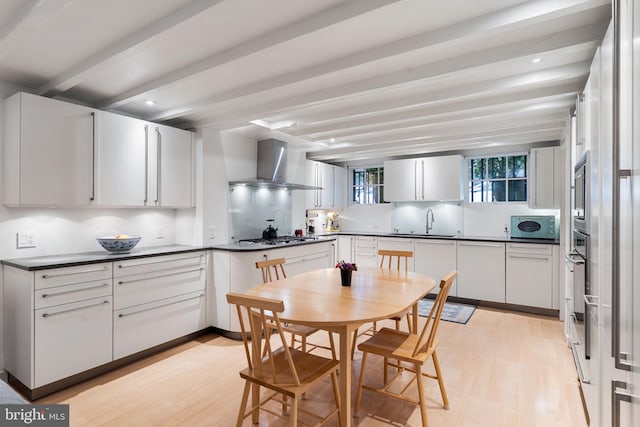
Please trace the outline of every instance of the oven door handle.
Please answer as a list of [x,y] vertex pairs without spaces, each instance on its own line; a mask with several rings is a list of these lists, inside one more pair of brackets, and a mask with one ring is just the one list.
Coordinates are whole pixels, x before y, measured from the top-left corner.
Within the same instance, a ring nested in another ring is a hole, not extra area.
[[580,265],[585,264],[585,260],[579,254],[572,252],[570,253],[565,254],[565,260],[569,263],[576,265]]

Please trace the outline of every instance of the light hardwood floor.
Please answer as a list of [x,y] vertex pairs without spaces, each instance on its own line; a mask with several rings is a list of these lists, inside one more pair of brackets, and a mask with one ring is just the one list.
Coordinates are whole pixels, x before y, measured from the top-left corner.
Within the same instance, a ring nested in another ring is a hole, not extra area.
[[[535,427],[540,426],[584,427],[586,423],[578,390],[576,374],[570,350],[563,341],[563,324],[552,318],[478,308],[467,325],[444,322],[440,323],[438,352],[450,403],[449,411],[442,408],[436,381],[426,380],[429,426]],[[234,426],[243,384],[237,372],[246,365],[242,343],[211,334],[41,399],[35,403],[70,403],[71,426]],[[354,418],[354,426],[420,426],[420,412],[417,406],[365,392],[358,418]],[[317,390],[309,393],[302,404],[320,412],[333,404],[330,385],[328,381]],[[368,382],[381,381],[381,361],[371,356],[367,373]],[[260,425],[279,426],[288,424],[262,411]],[[353,367],[354,388],[359,374],[361,354],[357,352]],[[334,417],[328,425],[338,425]],[[428,362],[425,366],[431,371],[434,367]],[[413,384],[410,393],[417,393]]]

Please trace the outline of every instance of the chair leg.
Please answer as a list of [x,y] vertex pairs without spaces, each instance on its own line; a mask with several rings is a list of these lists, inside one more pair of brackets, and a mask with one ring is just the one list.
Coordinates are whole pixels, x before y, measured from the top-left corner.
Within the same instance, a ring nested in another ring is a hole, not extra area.
[[412,319],[410,314],[408,313],[406,313],[406,318],[407,322],[408,330],[409,333],[413,333],[412,329]]
[[356,397],[354,408],[353,411],[355,417],[359,410],[362,394],[364,380],[367,358],[367,352],[363,352],[360,374],[360,377],[358,383]]
[[246,408],[248,401],[249,394],[251,387],[250,382],[245,380],[245,385],[242,398],[236,423],[236,427],[241,427],[244,419]]
[[332,332],[328,331],[330,347],[331,348],[332,358],[333,360],[337,360],[337,356],[336,354],[334,341]]
[[388,359],[389,358],[385,357],[383,359],[383,382],[384,386],[386,386],[388,381]]
[[334,371],[331,375],[332,384],[335,402],[337,407],[338,411],[337,415],[340,427],[342,427],[341,413],[342,411],[340,404],[339,384],[338,383],[337,373]]
[[356,342],[358,335],[358,329],[357,329],[354,331],[353,340],[351,351],[351,360],[354,360],[355,352],[357,343]]
[[299,397],[297,396],[293,396],[292,398],[292,402],[290,412],[290,423],[291,427],[297,427],[298,423],[297,416],[298,418],[298,403]]
[[394,319],[395,323],[395,329],[396,331],[400,331],[400,321],[398,319]]
[[302,344],[301,349],[303,353],[306,353],[306,349],[307,345],[306,336],[302,334],[301,339]]
[[435,350],[433,351],[432,357],[436,373],[437,378],[439,385],[443,401],[444,408],[449,410],[449,403],[442,375],[440,368],[439,363]]
[[418,388],[419,401],[421,414],[422,424],[423,427],[428,427],[427,417],[427,413],[426,400],[423,380],[422,377],[422,364],[415,364],[415,371]]

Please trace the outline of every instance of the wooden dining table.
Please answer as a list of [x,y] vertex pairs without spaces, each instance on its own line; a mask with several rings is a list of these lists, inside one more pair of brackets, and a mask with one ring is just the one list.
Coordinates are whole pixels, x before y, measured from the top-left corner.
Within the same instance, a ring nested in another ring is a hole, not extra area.
[[307,272],[257,286],[246,291],[250,295],[283,300],[285,310],[280,315],[281,321],[310,326],[329,331],[339,335],[339,353],[340,371],[339,380],[341,404],[341,426],[351,426],[351,349],[354,331],[364,323],[386,319],[403,313],[412,308],[413,315],[412,319],[414,331],[418,328],[418,301],[435,287],[435,281],[430,277],[416,273],[378,268],[361,268],[353,272],[351,286],[342,286],[339,268],[326,268]]

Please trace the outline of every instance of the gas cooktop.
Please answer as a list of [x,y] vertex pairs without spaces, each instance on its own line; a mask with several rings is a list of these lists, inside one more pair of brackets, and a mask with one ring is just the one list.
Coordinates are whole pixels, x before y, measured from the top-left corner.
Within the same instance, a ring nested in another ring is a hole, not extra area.
[[239,244],[256,244],[275,245],[279,245],[312,240],[316,240],[315,236],[280,236],[274,239],[264,239],[260,238],[252,239],[244,239],[238,240]]

